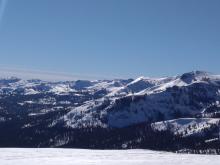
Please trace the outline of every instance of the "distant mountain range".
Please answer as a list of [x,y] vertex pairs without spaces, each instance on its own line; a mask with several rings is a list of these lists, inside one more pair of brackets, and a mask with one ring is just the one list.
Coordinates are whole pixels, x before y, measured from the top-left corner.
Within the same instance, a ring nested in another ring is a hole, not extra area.
[[194,71],[173,77],[155,78],[140,77],[134,80],[133,79],[121,80],[123,79],[89,81],[85,80],[58,82],[51,82],[33,79],[34,80],[24,80],[14,77],[0,80],[0,147],[67,147],[80,148],[111,149],[144,148],[173,151],[215,149],[217,153],[220,148],[220,76],[201,71]]

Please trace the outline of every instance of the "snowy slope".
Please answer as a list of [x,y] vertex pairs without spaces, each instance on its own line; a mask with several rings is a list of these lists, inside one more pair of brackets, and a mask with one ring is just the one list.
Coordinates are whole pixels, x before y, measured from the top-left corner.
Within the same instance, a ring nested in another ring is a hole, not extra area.
[[205,129],[209,129],[212,125],[219,125],[220,123],[220,119],[212,118],[202,118],[198,119],[194,118],[180,118],[182,119],[178,119],[172,120],[159,122],[153,123],[152,126],[155,130],[162,131],[170,130],[176,135],[178,134],[184,136],[188,136],[198,134],[202,134]]
[[[151,79],[142,77],[135,80],[122,87],[114,87],[114,90],[108,90],[111,92],[104,97],[109,101],[108,105],[100,100],[90,101],[93,102],[90,106],[83,105],[74,109],[65,116],[66,121],[70,127],[72,123],[80,122],[83,125],[93,122],[95,124],[101,126],[101,121],[100,116],[104,118],[107,123],[103,123],[103,126],[109,125],[111,127],[123,127],[144,122],[154,122],[162,120],[168,120],[183,117],[194,117],[208,111],[205,110],[217,104],[220,99],[220,81],[219,76],[212,75],[205,72],[196,71],[194,72],[186,73],[180,76],[164,78]],[[83,109],[87,119],[85,122],[85,116],[79,116],[75,119],[74,115],[77,109]],[[92,117],[94,113],[102,113],[97,120]],[[102,112],[98,112],[97,108],[103,104],[106,104],[103,107]],[[72,127],[76,127],[74,123]],[[73,115],[73,118],[69,117]]]
[[159,165],[163,164],[172,165],[177,165],[175,164],[183,165],[187,164],[188,165],[218,165],[220,160],[220,156],[197,155],[181,154],[177,154],[162,152],[158,152],[147,150],[89,150],[67,149],[15,149],[13,148],[9,149],[0,149],[0,165],[30,165],[28,164],[36,165],[59,165],[63,164],[68,165],[144,165],[148,164],[153,165]]
[[[0,79],[0,131],[4,132],[9,137],[0,136],[0,140],[5,140],[10,145],[12,144],[6,140],[10,137],[13,143],[15,140],[11,133],[22,133],[20,138],[30,142],[30,146],[53,146],[72,145],[77,146],[77,144],[68,144],[76,129],[79,131],[83,130],[82,135],[87,134],[88,130],[92,133],[93,129],[97,130],[102,129],[104,138],[108,130],[137,128],[137,134],[140,125],[145,126],[152,125],[155,130],[160,131],[170,131],[175,135],[179,135],[186,137],[193,135],[201,135],[208,131],[212,133],[208,136],[201,140],[209,140],[209,138],[216,138],[216,131],[219,126],[220,112],[220,76],[200,71],[194,71],[171,77],[156,78],[140,77],[134,80],[132,79],[124,80],[120,79],[110,80],[99,80],[91,81],[85,80],[58,82],[51,82],[39,80],[24,80],[17,78],[10,78]],[[132,136],[130,141],[137,146],[142,143],[141,138]],[[48,141],[42,144],[38,137],[44,136]],[[114,132],[114,140],[123,135]],[[116,145],[107,147],[121,147],[122,140]],[[104,144],[113,139],[102,139]],[[96,147],[89,144],[81,144],[81,146]],[[4,146],[5,142],[0,141],[0,145]],[[13,129],[8,132],[8,128]],[[16,145],[21,143],[16,141]],[[71,142],[75,142],[73,138]]]

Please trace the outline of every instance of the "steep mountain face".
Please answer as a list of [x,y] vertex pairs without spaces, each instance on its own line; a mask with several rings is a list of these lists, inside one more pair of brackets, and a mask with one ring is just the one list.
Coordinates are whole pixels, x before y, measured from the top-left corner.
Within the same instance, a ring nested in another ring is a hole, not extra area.
[[[81,80],[70,82],[50,82],[38,80],[23,80],[16,78],[0,79],[0,146],[29,147],[69,147],[92,148],[149,148],[156,149],[177,150],[185,148],[204,149],[207,147],[216,148],[220,148],[218,141],[220,106],[220,76],[200,71],[195,71],[178,76],[161,78],[149,78],[141,77],[137,79],[121,80],[101,80],[93,81]],[[161,140],[162,136],[166,141]]]

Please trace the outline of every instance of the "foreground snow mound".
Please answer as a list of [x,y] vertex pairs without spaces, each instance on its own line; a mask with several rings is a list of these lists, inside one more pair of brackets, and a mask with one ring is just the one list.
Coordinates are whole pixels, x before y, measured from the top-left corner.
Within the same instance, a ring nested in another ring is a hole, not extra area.
[[163,152],[157,152],[146,150],[123,150],[125,151],[119,150],[81,150],[73,149],[75,150],[63,149],[15,149],[0,149],[0,164],[3,165],[37,165],[41,164],[42,165],[92,165],[145,165],[149,164],[152,165],[159,165],[163,164],[172,165],[177,165],[175,164],[183,165],[187,164],[188,165],[218,165],[220,160],[219,156],[192,155],[180,154],[175,154]]

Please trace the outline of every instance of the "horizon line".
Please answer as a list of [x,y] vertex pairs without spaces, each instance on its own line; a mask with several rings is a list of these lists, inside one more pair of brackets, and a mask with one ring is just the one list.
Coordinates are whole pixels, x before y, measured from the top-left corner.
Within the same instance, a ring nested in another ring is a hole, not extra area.
[[39,79],[49,81],[65,81],[84,80],[100,80],[107,79],[105,80],[114,79],[128,79],[124,77],[123,78],[119,78],[115,76],[110,76],[94,75],[88,75],[77,73],[79,74],[74,74],[62,72],[49,71],[45,71],[33,69],[16,68],[0,67],[0,77],[3,78],[14,77],[24,79]]

